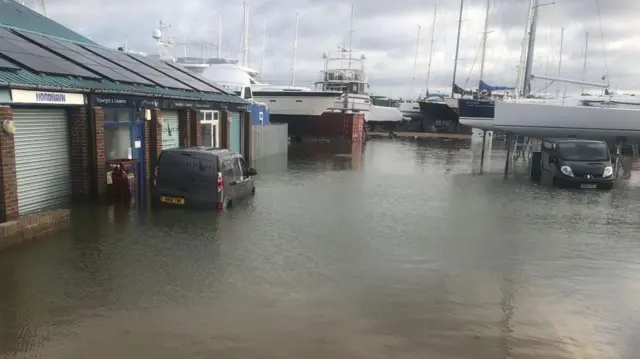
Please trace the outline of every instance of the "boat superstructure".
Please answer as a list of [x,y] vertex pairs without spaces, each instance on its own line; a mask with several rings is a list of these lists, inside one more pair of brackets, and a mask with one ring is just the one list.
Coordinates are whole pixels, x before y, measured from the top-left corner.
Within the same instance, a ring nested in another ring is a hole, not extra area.
[[318,90],[323,91],[339,92],[342,94],[340,98],[333,102],[329,109],[332,110],[347,110],[353,112],[370,112],[372,103],[369,89],[368,79],[365,71],[364,64],[366,58],[364,54],[354,57],[353,51],[340,47],[337,54],[323,54],[324,64],[324,69],[319,74],[315,83]]
[[[183,43],[185,49],[182,53],[175,48],[175,38],[164,37],[168,26],[160,22],[160,28],[154,31],[153,37],[156,41],[159,57],[178,63],[184,67],[198,73],[229,91],[233,92],[242,98],[264,104],[269,107],[271,122],[280,123],[300,117],[319,116],[329,108],[341,94],[342,92],[318,91],[305,87],[272,85],[262,82],[260,72],[242,64],[238,60],[220,57],[222,52],[218,51],[218,57],[208,55],[210,50],[221,46],[203,43],[195,44],[187,42]],[[200,52],[200,57],[190,52]],[[200,51],[192,51],[196,48]]]

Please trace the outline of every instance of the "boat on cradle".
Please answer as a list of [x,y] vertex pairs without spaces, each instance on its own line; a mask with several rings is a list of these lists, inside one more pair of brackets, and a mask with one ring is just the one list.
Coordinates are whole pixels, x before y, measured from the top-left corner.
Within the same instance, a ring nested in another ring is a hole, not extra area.
[[363,53],[357,57],[353,57],[353,51],[343,48],[339,48],[339,55],[323,54],[324,64],[324,70],[319,73],[318,78],[315,83],[317,89],[323,92],[341,92],[340,98],[336,99],[327,111],[334,112],[363,113],[365,121],[384,122],[401,122],[403,118],[402,114],[397,107],[380,106],[374,105],[372,97],[369,93],[369,85],[367,75],[364,69],[364,62],[366,58]]
[[460,101],[460,123],[483,130],[508,132],[518,135],[540,138],[558,137],[562,136],[571,137],[614,141],[620,138],[624,138],[636,140],[640,139],[640,101],[633,96],[608,94],[595,96],[590,95],[559,98],[536,98],[530,93],[531,80],[535,78],[606,89],[608,85],[543,76],[535,76],[531,73],[533,58],[538,1],[531,0],[525,45],[522,56],[525,60],[518,77],[518,92],[522,97],[515,99],[506,99],[501,101],[483,100],[468,100]]

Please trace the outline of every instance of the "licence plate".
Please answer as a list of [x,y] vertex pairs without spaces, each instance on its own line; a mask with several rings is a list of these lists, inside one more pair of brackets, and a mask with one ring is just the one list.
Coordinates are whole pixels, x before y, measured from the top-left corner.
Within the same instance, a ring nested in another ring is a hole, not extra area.
[[183,205],[185,201],[184,200],[183,198],[178,198],[162,196],[161,199],[160,197],[161,202],[173,204]]
[[596,189],[597,187],[597,185],[595,184],[583,184],[582,183],[581,188],[586,189]]

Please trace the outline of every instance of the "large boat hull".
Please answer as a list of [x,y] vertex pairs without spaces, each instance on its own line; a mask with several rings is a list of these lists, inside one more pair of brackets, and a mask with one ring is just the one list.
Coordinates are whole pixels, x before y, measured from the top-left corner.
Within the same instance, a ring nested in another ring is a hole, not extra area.
[[269,108],[271,116],[276,115],[307,116],[319,116],[334,104],[339,95],[335,93],[318,91],[258,91],[253,91],[253,97],[255,101],[265,103]]
[[419,104],[421,112],[423,116],[422,126],[424,131],[428,131],[443,130],[449,132],[455,132],[458,127],[459,119],[455,109],[451,107],[448,103],[440,101],[420,101]]
[[636,140],[640,139],[640,110],[627,108],[608,108],[585,106],[564,106],[535,103],[504,102],[495,103],[495,118],[493,124],[496,130],[520,135],[540,138],[563,137],[572,137],[590,139],[607,140],[622,137]]

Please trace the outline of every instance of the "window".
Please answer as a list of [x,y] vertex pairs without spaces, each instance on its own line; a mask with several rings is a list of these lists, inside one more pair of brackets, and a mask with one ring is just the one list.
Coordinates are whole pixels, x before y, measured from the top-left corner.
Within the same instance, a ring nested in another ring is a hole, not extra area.
[[104,142],[105,160],[124,159],[128,159],[130,155],[131,145],[131,126],[110,126],[104,128]]
[[235,181],[235,178],[233,165],[232,160],[227,159],[229,160],[226,160],[222,161],[222,168],[221,172],[225,178],[231,181]]
[[240,161],[239,163],[238,158],[234,158],[233,161],[233,172],[235,176],[236,180],[241,180],[243,177],[243,173],[240,166]]
[[241,158],[238,158],[240,166],[240,169],[243,176],[248,172],[248,167],[244,158],[239,157]]

